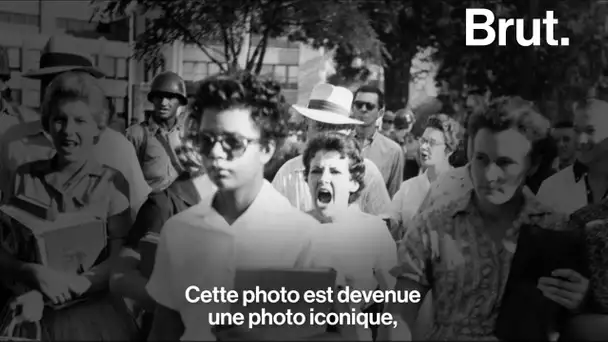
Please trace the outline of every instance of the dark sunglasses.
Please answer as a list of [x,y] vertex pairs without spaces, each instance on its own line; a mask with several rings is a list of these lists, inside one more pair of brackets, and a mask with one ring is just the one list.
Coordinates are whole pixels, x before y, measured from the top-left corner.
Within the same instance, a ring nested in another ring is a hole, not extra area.
[[394,122],[394,120],[390,119],[384,119],[381,121],[385,124],[393,124]]
[[359,110],[365,109],[367,111],[371,111],[375,109],[376,109],[376,105],[371,103],[360,101],[355,101],[353,104],[356,109]]
[[223,150],[228,154],[231,159],[240,157],[245,153],[249,145],[253,143],[259,142],[260,139],[255,139],[247,138],[237,134],[233,134],[225,133],[221,134],[205,133],[204,132],[197,135],[194,139],[201,155],[205,156],[209,156],[216,143],[219,143]]

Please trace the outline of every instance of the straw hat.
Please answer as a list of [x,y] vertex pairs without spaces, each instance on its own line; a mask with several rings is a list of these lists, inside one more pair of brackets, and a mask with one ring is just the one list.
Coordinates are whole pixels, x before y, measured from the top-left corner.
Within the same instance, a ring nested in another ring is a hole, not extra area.
[[336,125],[349,124],[359,125],[364,123],[351,118],[351,109],[354,96],[352,92],[344,87],[334,86],[330,84],[324,83],[314,87],[310,96],[308,104],[306,107],[295,105],[291,106],[304,116],[315,121]]

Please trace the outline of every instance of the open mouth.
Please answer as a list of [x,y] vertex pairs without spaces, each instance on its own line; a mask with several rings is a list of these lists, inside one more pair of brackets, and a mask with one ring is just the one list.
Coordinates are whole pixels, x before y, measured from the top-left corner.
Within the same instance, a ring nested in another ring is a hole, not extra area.
[[331,202],[333,198],[333,195],[329,189],[321,188],[317,191],[317,201],[323,204],[327,204]]
[[77,146],[78,144],[76,141],[68,139],[62,139],[60,142],[60,146],[64,148],[72,148]]

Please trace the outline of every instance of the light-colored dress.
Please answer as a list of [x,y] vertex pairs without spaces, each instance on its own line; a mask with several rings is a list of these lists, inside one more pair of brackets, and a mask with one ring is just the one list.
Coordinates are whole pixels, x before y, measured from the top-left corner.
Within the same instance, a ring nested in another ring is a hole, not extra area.
[[[128,198],[123,194],[128,185],[120,172],[92,161],[88,161],[66,182],[61,182],[58,178],[53,166],[53,159],[32,162],[19,167],[16,173],[9,199],[14,196],[22,196],[35,199],[39,202],[55,208],[60,212],[73,212],[83,210],[94,212],[99,217],[106,219],[129,210]],[[64,309],[56,310],[45,308],[42,320],[43,340],[73,340],[103,341],[111,340],[122,341],[135,339],[136,329],[134,321],[125,308],[123,302],[111,297],[108,290],[95,295],[84,302],[75,304]],[[31,254],[30,246],[13,238],[2,241],[2,247],[8,252],[20,258]],[[130,227],[119,227],[107,226],[108,244],[115,239],[124,239]],[[15,291],[24,291],[24,287],[20,286]]]

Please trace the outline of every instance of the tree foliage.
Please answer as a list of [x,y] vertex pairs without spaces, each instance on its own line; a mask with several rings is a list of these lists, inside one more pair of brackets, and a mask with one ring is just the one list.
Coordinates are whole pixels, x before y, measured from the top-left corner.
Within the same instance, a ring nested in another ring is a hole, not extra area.
[[[135,44],[135,57],[153,65],[159,63],[165,46],[178,40],[198,46],[210,60],[219,66],[221,70],[243,67],[247,70],[257,73],[261,72],[269,41],[273,38],[288,37],[293,41],[305,42],[316,47],[325,46],[350,45],[343,43],[350,39],[355,40],[370,33],[362,30],[356,23],[349,19],[356,19],[350,9],[354,8],[349,1],[333,0],[251,0],[247,1],[235,0],[181,0],[163,1],[141,0],[92,0],[100,5],[100,12],[105,16],[124,16],[136,4],[140,13],[158,13],[162,15],[151,19],[145,32],[138,35]],[[324,38],[320,40],[309,39],[309,37],[322,34]],[[243,66],[238,60],[244,56],[245,62]],[[375,48],[366,46],[367,51]]]
[[[499,17],[516,18],[525,18],[527,28],[526,37],[530,37],[531,19],[545,16],[546,11],[553,10],[555,17],[559,19],[554,37],[569,37],[570,46],[550,46],[543,40],[540,46],[523,47],[517,44],[514,30],[507,35],[507,46],[490,45],[477,47],[465,46],[465,29],[464,16],[465,8],[475,6],[475,1],[463,1],[448,4],[452,14],[447,27],[456,34],[443,35],[442,39],[435,42],[438,52],[435,58],[442,63],[438,79],[447,83],[451,89],[461,96],[470,92],[491,92],[493,96],[508,95],[519,95],[539,103],[555,101],[563,102],[557,106],[563,108],[568,99],[574,99],[586,96],[599,80],[606,63],[605,53],[606,35],[605,29],[606,11],[596,1],[582,0],[577,2],[549,0],[521,1],[513,0],[492,1],[485,2],[483,7],[493,10]],[[545,33],[543,24],[543,38]]]

